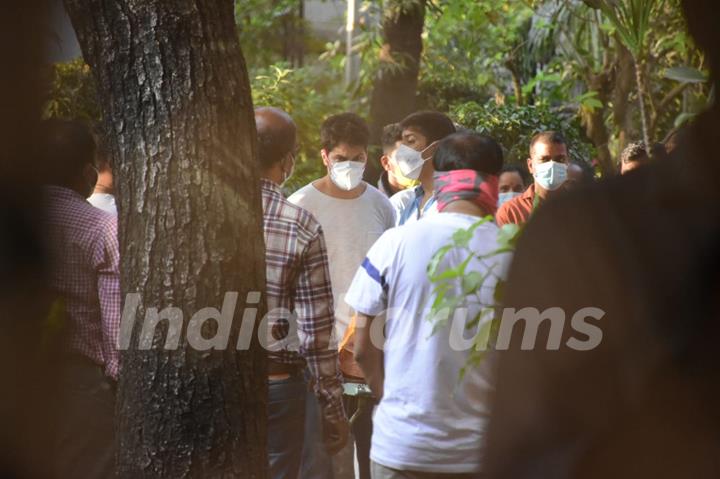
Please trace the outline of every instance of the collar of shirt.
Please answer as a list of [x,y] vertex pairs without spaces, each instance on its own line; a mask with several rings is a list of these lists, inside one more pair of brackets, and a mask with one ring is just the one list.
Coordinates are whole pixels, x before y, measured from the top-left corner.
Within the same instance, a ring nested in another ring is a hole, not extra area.
[[270,192],[282,195],[282,192],[281,187],[274,182],[265,178],[261,178],[261,189],[266,190]]
[[86,198],[77,192],[69,188],[53,185],[46,185],[42,188],[44,188],[45,194],[53,199],[53,201],[61,200],[70,201],[76,201],[87,202]]

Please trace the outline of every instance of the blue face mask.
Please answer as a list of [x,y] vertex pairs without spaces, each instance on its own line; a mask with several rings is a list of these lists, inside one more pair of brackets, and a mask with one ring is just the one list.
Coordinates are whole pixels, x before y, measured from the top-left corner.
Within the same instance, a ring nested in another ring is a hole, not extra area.
[[521,195],[522,195],[522,193],[511,191],[507,192],[501,192],[499,193],[497,206],[499,207],[504,203],[512,199]]
[[551,191],[558,189],[567,179],[567,164],[553,161],[548,161],[543,163],[538,163],[534,165],[534,179],[540,186],[546,190]]

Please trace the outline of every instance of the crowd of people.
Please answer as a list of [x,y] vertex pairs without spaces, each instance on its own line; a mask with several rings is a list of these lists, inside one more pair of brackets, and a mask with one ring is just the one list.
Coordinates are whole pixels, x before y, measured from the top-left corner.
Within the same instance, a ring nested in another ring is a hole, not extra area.
[[[487,365],[471,369],[460,376],[470,353],[450,347],[449,326],[439,329],[427,319],[436,293],[426,271],[436,252],[451,243],[456,231],[470,228],[481,218],[492,218],[474,230],[471,247],[482,254],[497,250],[499,226],[525,223],[548,198],[592,183],[595,177],[589,165],[571,162],[567,144],[560,131],[537,132],[528,146],[527,165],[504,165],[503,149],[493,138],[463,129],[441,112],[419,111],[383,129],[381,164],[383,171],[376,188],[363,180],[368,162],[369,129],[363,118],[351,112],[332,115],[321,125],[320,159],[327,173],[286,197],[282,186],[292,175],[298,149],[296,124],[288,113],[270,106],[255,109],[264,224],[267,305],[268,309],[268,456],[271,478],[333,478],[333,457],[352,440],[356,478],[475,477],[483,468],[480,454],[494,380]],[[79,122],[52,120],[45,123],[44,148],[55,160],[46,191],[49,206],[47,224],[53,250],[53,287],[62,299],[71,324],[64,341],[69,359],[61,380],[74,394],[63,398],[67,413],[61,422],[57,467],[66,476],[108,477],[112,469],[114,385],[120,370],[117,348],[121,304],[117,223],[112,171],[92,131]],[[472,262],[458,253],[444,256],[442,268],[454,268],[465,262],[465,273],[486,276],[480,301],[467,317],[472,317],[484,306],[492,305],[494,286],[506,277],[510,262],[509,254]],[[666,153],[657,145],[649,155],[642,143],[633,143],[621,154],[620,171],[627,173]],[[85,436],[73,432],[89,415],[105,419],[91,422]],[[373,328],[384,330],[384,345],[372,339]],[[468,295],[459,284],[453,294]],[[281,311],[290,311],[293,328]]]

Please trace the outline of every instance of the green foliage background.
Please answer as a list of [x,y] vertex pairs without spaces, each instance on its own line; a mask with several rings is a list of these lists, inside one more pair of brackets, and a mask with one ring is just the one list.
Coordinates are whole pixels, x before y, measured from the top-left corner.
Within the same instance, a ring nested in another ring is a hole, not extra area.
[[[639,89],[633,88],[626,102],[630,108],[629,125],[618,125],[613,116],[613,99],[604,98],[589,82],[611,64],[624,41],[643,38],[640,61],[645,92],[641,94],[654,117],[652,126],[658,139],[674,127],[692,118],[706,106],[710,92],[704,71],[704,58],[699,54],[686,33],[677,0],[618,0],[613,2],[569,0],[404,0],[400,2],[426,1],[424,45],[418,91],[418,109],[429,108],[448,113],[458,124],[495,136],[504,147],[509,162],[523,162],[529,138],[540,129],[560,129],[570,141],[571,153],[576,160],[593,161],[596,146],[586,137],[581,119],[591,112],[600,112],[609,132],[612,152],[617,157],[621,130],[631,140],[640,139],[641,130],[637,102]],[[344,85],[345,52],[341,40],[328,42],[314,36],[306,24],[301,40],[306,59],[301,67],[284,61],[282,33],[288,24],[303,25],[297,17],[297,0],[237,0],[236,17],[241,45],[248,61],[254,104],[278,106],[289,112],[298,124],[301,152],[296,171],[286,188],[291,191],[324,173],[319,157],[319,126],[328,115],[349,109],[366,116],[374,79],[378,71],[382,37],[379,19],[398,3],[385,0],[362,0],[355,49],[361,64],[359,75],[351,85]],[[90,72],[81,59],[52,67],[53,81],[44,116],[98,120],[100,113]],[[638,25],[632,21],[618,22],[614,15],[628,5],[650,12]],[[592,5],[602,3],[604,8],[597,10]]]

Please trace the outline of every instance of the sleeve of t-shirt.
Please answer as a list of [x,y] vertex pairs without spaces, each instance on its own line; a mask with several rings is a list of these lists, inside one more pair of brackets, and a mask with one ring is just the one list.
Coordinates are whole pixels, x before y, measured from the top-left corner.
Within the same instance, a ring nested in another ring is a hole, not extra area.
[[308,187],[311,185],[306,185],[293,193],[287,198],[289,202],[301,207],[306,207],[307,200],[308,194],[311,190]]
[[387,309],[388,277],[389,269],[395,249],[394,242],[395,230],[387,230],[370,249],[357,272],[345,297],[345,302],[357,312],[370,316],[376,316]]

